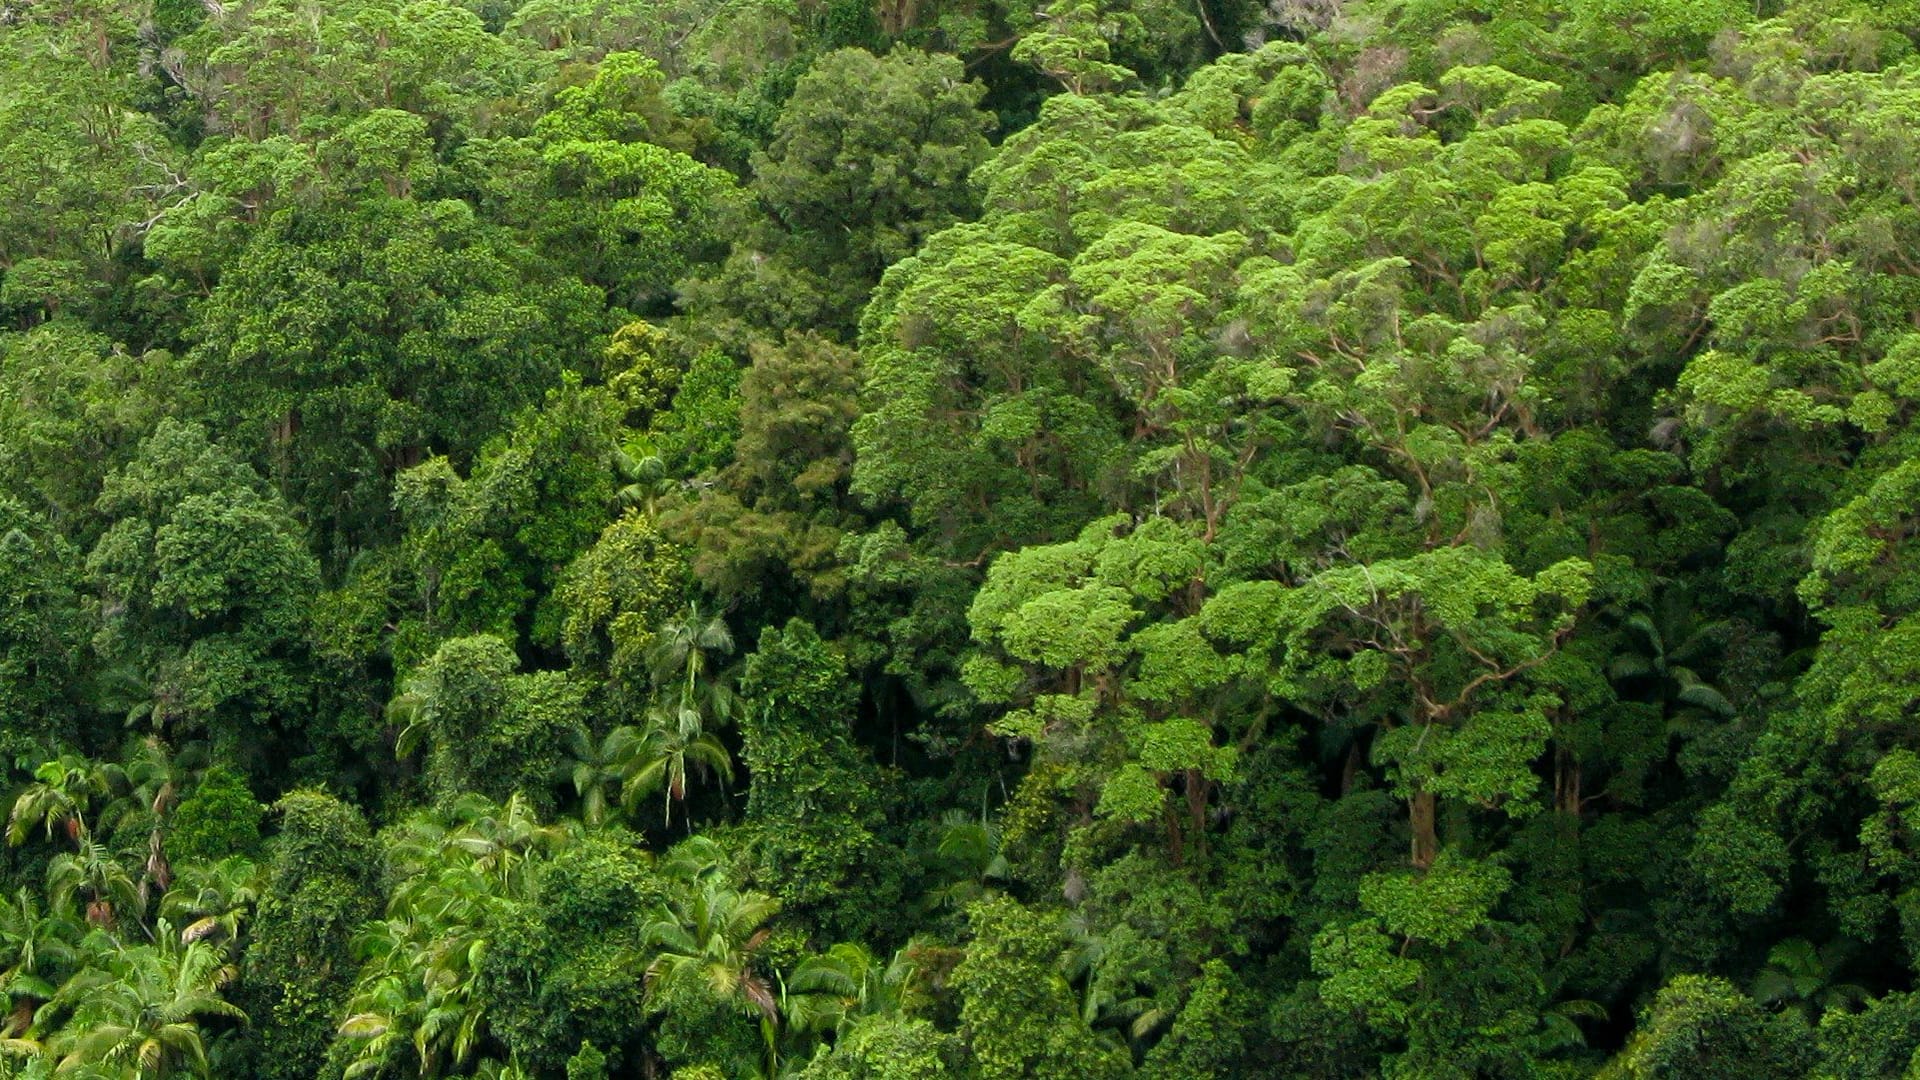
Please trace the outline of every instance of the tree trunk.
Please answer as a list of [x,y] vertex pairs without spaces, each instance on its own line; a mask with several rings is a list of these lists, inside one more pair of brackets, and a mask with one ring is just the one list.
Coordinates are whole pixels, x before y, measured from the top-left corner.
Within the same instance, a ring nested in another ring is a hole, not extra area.
[[1191,838],[1200,858],[1205,859],[1207,852],[1207,828],[1206,813],[1210,784],[1198,769],[1187,769],[1184,779]]
[[1431,866],[1438,852],[1437,825],[1437,799],[1433,793],[1426,791],[1416,791],[1410,800],[1411,850],[1411,860],[1414,867],[1423,871]]
[[1580,814],[1582,802],[1582,777],[1579,762],[1564,746],[1556,750],[1555,771],[1555,803],[1557,811],[1576,817]]
[[1162,807],[1164,824],[1167,834],[1168,851],[1171,865],[1176,868],[1185,866],[1185,848],[1179,814],[1172,800],[1168,799],[1163,801]]
[[1359,739],[1355,738],[1350,744],[1341,773],[1339,794],[1343,797],[1352,792],[1363,760]]

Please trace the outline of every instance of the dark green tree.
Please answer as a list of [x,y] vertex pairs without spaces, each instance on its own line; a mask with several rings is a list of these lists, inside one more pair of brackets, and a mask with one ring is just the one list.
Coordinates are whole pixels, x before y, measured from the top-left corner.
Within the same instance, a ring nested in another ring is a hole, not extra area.
[[924,238],[969,214],[972,198],[965,179],[986,154],[993,118],[978,107],[986,87],[968,79],[959,59],[900,47],[880,58],[862,49],[839,49],[819,57],[799,80],[774,125],[770,145],[754,157],[751,193],[766,217],[749,229],[717,276],[702,283],[694,295],[703,310],[740,312],[753,324],[773,330],[817,328],[849,336],[869,293],[886,266],[913,253]]
[[357,967],[351,948],[354,933],[379,911],[378,851],[359,811],[335,797],[316,790],[299,790],[282,797],[273,807],[279,830],[271,843],[253,931],[234,996],[249,1017],[251,1034],[244,1049],[249,1073],[270,1078],[312,1077],[319,1072]]

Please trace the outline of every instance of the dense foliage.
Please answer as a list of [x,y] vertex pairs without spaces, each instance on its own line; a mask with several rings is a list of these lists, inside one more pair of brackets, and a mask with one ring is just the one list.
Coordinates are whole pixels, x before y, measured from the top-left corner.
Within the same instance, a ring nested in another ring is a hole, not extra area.
[[0,881],[0,1077],[998,1079],[1894,1077],[1920,1074],[1920,5],[1906,0],[1056,0],[1037,8],[977,0],[0,0],[0,758],[10,785]]

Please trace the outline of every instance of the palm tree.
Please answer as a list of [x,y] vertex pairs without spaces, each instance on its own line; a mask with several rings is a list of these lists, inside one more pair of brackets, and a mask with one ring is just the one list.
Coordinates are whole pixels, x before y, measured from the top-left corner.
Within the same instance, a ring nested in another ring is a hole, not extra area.
[[1682,736],[1696,735],[1736,716],[1737,709],[1724,693],[1700,673],[1700,668],[1725,650],[1730,626],[1724,621],[1699,621],[1687,597],[1675,590],[1667,590],[1654,610],[1631,613],[1621,623],[1631,639],[1637,642],[1639,650],[1618,652],[1609,663],[1608,675],[1616,682],[1644,681],[1653,685],[1659,701],[1668,709],[1670,730]]
[[1555,1003],[1540,1014],[1540,1029],[1530,1039],[1540,1055],[1550,1055],[1563,1051],[1584,1049],[1587,1045],[1587,1036],[1576,1020],[1603,1022],[1608,1019],[1608,1012],[1602,1004],[1586,999],[1567,999]]
[[478,991],[478,961],[485,948],[484,926],[498,899],[488,896],[485,876],[454,872],[435,875],[431,887],[410,890],[390,903],[387,918],[369,925],[356,944],[366,963],[348,1006],[349,1015],[338,1031],[343,1037],[366,1040],[345,1073],[349,1077],[380,1074],[391,1053],[404,1046],[413,1049],[421,1076],[435,1075],[443,1069],[458,1070],[469,1062],[486,1035],[485,999]]
[[597,742],[586,728],[577,728],[568,736],[568,749],[573,761],[561,767],[581,800],[582,819],[590,826],[598,826],[604,823],[614,803],[610,794],[638,754],[641,733],[628,724],[613,729]]
[[232,856],[215,863],[194,862],[183,867],[178,880],[160,901],[160,913],[163,918],[183,926],[181,937],[183,941],[223,942],[230,948],[237,945],[241,926],[260,898],[263,875],[256,865],[243,857]]
[[406,821],[388,848],[388,861],[401,880],[400,890],[423,885],[447,869],[483,874],[489,881],[489,891],[520,899],[531,889],[530,866],[536,855],[565,846],[574,836],[568,824],[542,825],[527,798],[517,793],[501,805],[477,794],[462,795],[440,816],[422,813]]
[[92,762],[76,755],[63,754],[38,766],[32,775],[36,778],[16,798],[9,820],[8,839],[15,847],[23,842],[35,826],[42,826],[50,839],[56,828],[77,845],[88,833],[85,817],[95,799],[104,797],[124,786],[125,776],[117,766]]
[[673,478],[663,458],[651,440],[644,436],[637,436],[613,454],[613,463],[617,474],[624,483],[615,497],[623,507],[633,507],[650,513],[660,500],[682,485]]
[[723,847],[710,836],[697,834],[672,847],[658,862],[658,872],[668,880],[688,885],[694,885],[709,879],[716,879],[728,865],[727,853]]
[[1001,849],[1000,833],[983,811],[977,818],[957,807],[946,811],[941,815],[934,855],[954,876],[948,884],[932,889],[926,898],[934,905],[961,908],[1010,878],[1011,868]]
[[1767,965],[1754,980],[1752,994],[1761,1004],[1773,1007],[1795,1007],[1810,1021],[1832,1008],[1849,1008],[1866,1000],[1870,996],[1862,986],[1834,981],[1852,951],[1852,943],[1838,939],[1818,948],[1804,938],[1792,938],[1776,944],[1769,953]]
[[862,944],[843,943],[801,961],[780,984],[779,1011],[790,1034],[799,1037],[786,1055],[789,1061],[804,1058],[810,1046],[829,1033],[844,1041],[863,1021],[925,1006],[928,1000],[917,959],[923,943],[917,939],[895,953],[891,961],[883,966]]
[[447,838],[447,844],[471,857],[473,868],[493,880],[500,895],[521,900],[531,894],[532,884],[530,874],[535,854],[564,847],[573,837],[566,824],[541,825],[529,799],[517,792],[497,808],[483,797],[467,795],[456,802],[452,814],[460,824]]
[[113,664],[99,673],[95,684],[97,700],[103,712],[121,714],[125,728],[132,729],[144,724],[156,732],[163,731],[171,721],[180,717],[183,705],[181,660],[148,665],[136,659],[128,659]]
[[391,895],[385,918],[367,925],[355,943],[364,963],[339,1034],[363,1042],[345,1073],[350,1077],[377,1075],[389,1066],[391,1056],[411,1049],[422,1076],[469,1068],[487,1036],[486,996],[480,991],[480,961],[486,950],[487,933],[505,907],[532,894],[535,868],[546,854],[566,844],[574,834],[564,826],[541,825],[526,798],[516,795],[500,806],[476,795],[460,799],[442,821],[424,814],[409,821],[390,849],[389,863],[402,879]]
[[89,1069],[134,1080],[155,1080],[178,1075],[209,1076],[201,1023],[210,1017],[245,1021],[245,1014],[218,994],[236,973],[220,952],[200,942],[179,943],[164,922],[156,944],[121,951],[111,974],[93,979],[68,1023],[46,1043],[50,1052],[59,1057],[58,1072]]
[[641,799],[657,791],[663,793],[663,824],[670,827],[672,803],[686,799],[689,777],[715,775],[725,783],[734,778],[730,756],[722,743],[712,733],[688,729],[680,722],[685,716],[656,709],[649,714],[649,724],[621,763],[621,804],[628,814],[635,814]]
[[656,708],[687,739],[709,730],[723,727],[733,719],[737,703],[719,668],[720,658],[733,652],[734,642],[723,618],[717,614],[703,615],[695,604],[678,618],[667,621],[658,632],[648,653],[649,665],[657,693]]
[[480,1080],[533,1080],[533,1074],[529,1073],[519,1061],[517,1054],[511,1055],[508,1061],[502,1062],[490,1058],[479,1063],[476,1069],[475,1076]]
[[83,903],[86,922],[95,927],[112,928],[121,914],[128,911],[138,913],[144,910],[141,892],[126,869],[103,844],[82,833],[75,852],[56,855],[50,862],[47,873],[48,895],[54,906],[62,910],[71,910]]
[[[388,918],[368,924],[355,938],[355,951],[362,961],[361,971],[347,1006],[349,1014],[337,1031],[342,1038],[361,1041],[345,1072],[348,1078],[381,1072],[393,1052],[408,1045],[425,1012],[425,986],[417,975],[425,969],[419,923],[396,915],[390,903]],[[425,1073],[426,1039],[415,1045]]]
[[685,899],[647,924],[644,932],[647,943],[661,950],[645,972],[649,991],[660,994],[679,986],[699,986],[745,1013],[772,1022],[777,1016],[777,1000],[772,987],[756,968],[756,953],[771,934],[765,924],[778,912],[779,902],[766,894],[750,891],[740,892],[710,878],[700,882]]
[[164,892],[172,882],[172,869],[164,848],[164,838],[169,818],[179,799],[179,794],[202,770],[206,757],[204,743],[191,743],[176,754],[157,735],[144,737],[128,757],[123,773],[127,782],[127,793],[110,806],[108,812],[119,823],[143,822],[148,830],[148,852],[140,884],[144,903],[150,887],[156,886]]
[[1170,1012],[1139,991],[1139,986],[1129,974],[1123,971],[1118,978],[1110,977],[1105,969],[1109,950],[1106,935],[1097,929],[1083,912],[1076,912],[1067,922],[1071,945],[1061,961],[1062,972],[1069,983],[1081,986],[1081,1016],[1090,1027],[1106,1026],[1123,1032],[1127,1039],[1137,1041],[1172,1019]]
[[[642,798],[657,791],[663,793],[663,822],[670,827],[673,802],[685,801],[689,778],[712,774],[724,782],[732,780],[731,758],[713,731],[733,721],[738,702],[718,668],[719,658],[731,653],[735,645],[723,618],[715,614],[704,615],[694,606],[661,627],[647,655],[656,695],[637,734],[631,729],[616,729],[596,752],[621,780],[621,807],[632,815]],[[605,784],[591,770],[576,775],[576,788],[582,782]]]
[[816,1035],[839,1030],[857,1015],[876,966],[872,954],[858,943],[839,943],[823,954],[807,957],[780,983],[779,1010],[793,1031]]
[[1,1032],[10,1037],[26,1031],[33,1022],[36,1007],[54,997],[61,979],[73,970],[78,953],[74,944],[85,932],[74,919],[55,913],[43,912],[30,889],[22,887],[10,903],[0,907],[0,963],[4,963],[4,986],[12,1008]]
[[838,943],[824,953],[808,957],[799,963],[781,985],[781,1013],[795,1030],[816,1033],[835,1031],[844,1034],[854,1023],[867,1017],[892,1014],[924,1003],[925,996],[916,955],[920,942],[916,940],[894,954],[892,960],[883,966],[862,944]]

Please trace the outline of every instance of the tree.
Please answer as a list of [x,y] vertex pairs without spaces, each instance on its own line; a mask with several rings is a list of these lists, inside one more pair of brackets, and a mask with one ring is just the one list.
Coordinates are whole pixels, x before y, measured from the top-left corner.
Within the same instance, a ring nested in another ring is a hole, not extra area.
[[397,1066],[427,1077],[459,1071],[477,1062],[489,1038],[489,1004],[483,963],[489,943],[513,903],[530,900],[540,861],[572,839],[567,829],[541,824],[528,801],[516,795],[500,806],[474,795],[461,799],[443,816],[423,814],[408,820],[388,850],[389,869],[396,881],[383,918],[364,925],[356,936],[356,951],[364,958],[338,1030],[345,1042],[347,1076],[376,1075]]
[[1911,995],[1896,993],[1866,1002],[1864,1011],[1836,1013],[1831,1021],[1823,1021],[1819,1034],[1822,1054],[1822,1064],[1812,1075],[1826,1080],[1855,1075],[1896,1075],[1911,1066],[1915,1052],[1920,1049],[1920,1028],[1916,1028]]
[[323,1063],[336,1023],[335,1009],[352,988],[356,969],[351,950],[353,935],[377,913],[378,851],[358,810],[334,797],[315,790],[296,790],[274,804],[280,827],[266,863],[266,874],[235,998],[250,1018],[255,1033],[248,1065],[255,1075],[287,1080],[313,1076]]
[[839,548],[853,517],[846,489],[854,459],[849,427],[858,413],[858,353],[815,334],[790,334],[782,344],[757,341],[750,344],[751,365],[739,375],[738,436],[732,447],[732,460],[718,475],[718,485],[703,487],[691,497],[659,504],[662,526],[672,535],[684,537],[699,579],[726,601],[785,593],[790,579],[805,586],[810,597],[824,602],[844,588],[846,576]]
[[1279,662],[1270,677],[1281,696],[1307,702],[1321,694],[1388,688],[1398,698],[1381,721],[1385,730],[1374,750],[1408,804],[1412,865],[1425,870],[1439,854],[1437,805],[1440,795],[1458,795],[1492,806],[1511,800],[1514,814],[1527,814],[1536,780],[1529,768],[1548,738],[1546,711],[1555,701],[1550,688],[1529,686],[1531,672],[1545,664],[1565,639],[1588,593],[1590,568],[1581,560],[1567,560],[1530,577],[1470,549],[1453,547],[1398,560],[1329,569],[1290,590],[1266,581],[1229,588],[1209,602],[1202,624],[1228,641],[1246,641],[1242,627],[1280,627]]
[[[678,850],[661,867],[678,886],[670,889],[668,903],[643,929],[643,940],[655,956],[645,968],[648,1010],[660,1018],[656,1046],[672,1062],[729,1061],[731,1072],[778,1069],[778,997],[761,954],[773,933],[767,924],[779,910],[778,901],[766,894],[732,887],[701,856],[702,852]],[[697,838],[687,844],[705,846]]]
[[1044,8],[1042,22],[1016,45],[1011,58],[1031,64],[1057,81],[1073,95],[1094,93],[1132,79],[1134,73],[1126,67],[1111,62],[1111,41],[1127,31],[1126,21],[1131,20],[1137,30],[1139,21],[1128,12],[1106,13],[1090,0],[1061,0]]
[[205,940],[237,951],[241,938],[241,929],[260,901],[264,875],[257,865],[239,856],[229,856],[216,862],[196,860],[183,865],[174,884],[160,900],[159,915],[173,925],[177,925],[182,942]]
[[[842,653],[822,640],[810,624],[795,619],[782,628],[768,628],[745,663],[741,692],[748,704],[741,718],[742,757],[751,778],[744,821],[752,831],[755,876],[778,896],[786,913],[818,916],[831,933],[864,937],[871,933],[875,902],[892,884],[886,871],[889,856],[878,837],[886,822],[870,793],[881,777],[847,735],[856,703],[852,678]],[[850,896],[865,897],[865,903],[846,903]]]
[[488,32],[479,15],[464,8],[435,6],[407,0],[367,0],[329,11],[329,18],[319,19],[298,0],[277,0],[241,17],[211,18],[192,42],[191,67],[182,77],[213,111],[212,126],[255,141],[274,134],[311,135],[316,128],[308,122],[334,114],[384,109],[414,114],[442,133],[471,130],[485,104],[525,83],[525,70],[506,41]]
[[663,539],[648,517],[630,510],[603,530],[597,540],[570,565],[555,591],[562,610],[562,642],[575,664],[609,679],[625,698],[644,700],[650,656],[659,626],[679,604],[686,562],[680,549]]
[[1628,1080],[1661,1077],[1785,1077],[1806,1075],[1813,1064],[1813,1048],[1803,1027],[1791,1018],[1770,1016],[1726,981],[1699,976],[1679,976],[1663,988],[1632,1040],[1608,1070]]
[[1049,253],[998,241],[982,228],[962,226],[940,234],[890,273],[876,296],[863,337],[863,415],[854,423],[854,491],[873,500],[905,504],[911,523],[928,532],[940,553],[964,564],[995,548],[1050,538],[1095,516],[1087,488],[1101,479],[1118,434],[1101,413],[1106,396],[1067,358],[1023,324],[1022,313],[1035,295],[1048,293],[1064,279],[1067,265]]
[[718,666],[720,658],[733,652],[734,640],[722,614],[714,612],[702,613],[695,604],[661,626],[646,657],[657,693],[670,710],[675,725],[693,730],[722,726],[730,721],[735,700]]
[[79,606],[77,557],[65,540],[42,519],[12,500],[0,496],[0,574],[11,584],[0,606],[0,729],[7,731],[13,754],[27,753],[32,740],[62,738],[72,730],[74,703],[67,689],[78,674],[83,628]]
[[1769,951],[1767,967],[1754,979],[1752,997],[1762,1005],[1796,1007],[1810,1020],[1829,1010],[1849,1011],[1869,997],[1864,988],[1835,980],[1849,953],[1848,942],[1837,940],[1819,949],[1802,937],[1781,941]]
[[104,4],[71,21],[43,17],[26,19],[12,31],[21,48],[0,60],[7,83],[15,88],[0,105],[0,192],[9,208],[0,222],[1,309],[15,326],[84,302],[114,255],[135,237],[139,226],[174,189],[167,181],[178,161],[154,118],[133,107],[139,84],[124,67],[112,65],[111,38],[102,24],[125,17]]
[[881,1016],[858,1023],[826,1053],[820,1053],[798,1074],[806,1080],[907,1080],[911,1078],[948,1076],[957,1072],[964,1048],[955,1036],[941,1031],[925,1018]]
[[764,924],[778,911],[778,903],[764,894],[735,891],[711,879],[694,883],[684,900],[673,905],[669,914],[648,924],[646,937],[661,952],[648,967],[649,986],[658,986],[662,995],[682,986],[701,986],[747,1014],[757,1014],[771,1022],[777,1015],[777,1001],[771,985],[756,968],[755,953],[769,937]]
[[1126,1070],[1125,1054],[1098,1041],[1081,1018],[1068,986],[1054,965],[1066,942],[1062,930],[1046,913],[1027,909],[1005,896],[982,899],[967,910],[974,939],[952,977],[962,996],[961,1032],[984,1078],[1000,1080],[1018,1077],[1051,1078],[1118,1076]]
[[670,827],[674,803],[687,800],[691,778],[713,775],[724,783],[733,777],[731,756],[715,734],[688,726],[679,710],[657,706],[649,710],[647,722],[637,735],[622,739],[628,752],[619,765],[622,808],[636,817],[642,800],[658,792],[662,800],[662,827]]
[[565,740],[582,723],[585,688],[559,672],[515,673],[520,663],[509,645],[497,637],[479,635],[446,641],[407,681],[405,693],[389,706],[390,717],[405,724],[399,735],[403,757],[422,741],[427,745],[429,778],[444,795],[475,792],[503,800],[522,791],[541,804],[562,759]]
[[587,1042],[613,1067],[643,1059],[653,1033],[650,1025],[635,1020],[646,1013],[644,926],[663,901],[665,886],[638,837],[617,826],[606,826],[575,838],[535,865],[531,899],[510,909],[492,928],[481,967],[490,1028],[528,1068],[557,1070]]
[[13,846],[23,843],[35,827],[42,827],[49,840],[57,829],[76,846],[91,836],[85,817],[96,800],[104,800],[124,787],[124,773],[111,763],[96,763],[75,755],[67,754],[40,764],[33,770],[34,779],[17,797],[9,815],[8,838]]
[[219,995],[235,973],[218,951],[203,942],[179,942],[163,922],[157,944],[124,951],[111,977],[92,981],[83,1002],[64,1028],[49,1041],[49,1051],[58,1056],[60,1073],[91,1067],[129,1078],[213,1075],[205,1049],[204,1024],[221,1019],[245,1021],[245,1013]]
[[253,470],[195,426],[168,419],[142,445],[133,462],[106,479],[97,507],[110,523],[86,560],[89,575],[106,602],[95,649],[136,689],[125,711],[127,719],[171,736],[203,735],[236,761],[244,750],[263,752],[268,738],[286,731],[305,700],[301,661],[306,606],[318,585],[319,570],[288,504],[267,490]]
[[580,800],[580,817],[588,826],[599,826],[607,821],[611,809],[619,806],[619,800],[610,790],[618,786],[631,761],[641,752],[639,731],[629,726],[619,726],[597,740],[586,728],[576,728],[567,735],[567,748],[572,761],[563,767],[564,777],[573,787]]
[[[80,531],[66,541],[84,551],[93,529],[91,511],[104,476],[123,465],[161,417],[179,411],[182,374],[179,358],[163,349],[134,351],[74,319],[57,319],[24,333],[0,336],[0,372],[14,391],[0,408],[0,481],[28,512],[61,523],[61,532]],[[45,542],[37,528],[13,523],[38,545]],[[78,575],[63,560],[59,571],[71,585]],[[26,552],[16,547],[16,559]]]
[[977,817],[962,809],[954,808],[942,813],[934,854],[941,864],[954,867],[957,872],[949,883],[929,893],[929,900],[944,906],[963,908],[1012,877],[1012,866],[1002,850],[1002,833],[985,815]]
[[600,60],[590,81],[558,89],[553,108],[535,121],[530,143],[537,166],[538,186],[505,184],[497,177],[488,178],[508,199],[509,213],[524,222],[539,245],[558,265],[574,269],[580,278],[603,288],[612,307],[642,313],[661,307],[673,284],[715,247],[720,214],[733,195],[733,178],[686,155],[686,138],[673,130],[677,119],[660,95],[665,79],[653,60],[634,52],[612,52]]
[[81,951],[75,947],[86,924],[64,913],[41,907],[30,888],[23,886],[5,907],[0,907],[0,943],[4,943],[4,968],[10,1012],[5,1025],[10,1037],[22,1035],[33,1026],[38,1007],[54,999],[67,978],[74,973]]
[[172,853],[175,859],[215,861],[256,854],[260,843],[260,823],[266,812],[239,775],[225,766],[216,764],[207,769],[197,784],[173,812],[170,824]]
[[419,595],[408,612],[396,613],[395,645],[403,664],[441,637],[488,633],[513,641],[525,636],[549,648],[562,637],[553,591],[562,569],[590,546],[605,524],[617,501],[621,449],[620,402],[602,387],[586,387],[578,377],[566,375],[538,408],[519,413],[508,432],[486,444],[466,477],[447,459],[436,456],[396,476],[393,505],[408,528],[401,545],[411,566]]
[[[139,884],[144,905],[155,886],[164,891],[172,881],[173,865],[166,844],[166,834],[175,827],[174,817],[183,789],[192,783],[203,759],[200,744],[191,744],[177,754],[156,736],[148,736],[133,749],[123,769],[129,788],[125,798],[111,807],[114,818],[112,833],[119,834],[131,828],[144,828],[146,835],[146,855]],[[239,816],[233,827],[244,830],[248,825],[245,805],[235,808]],[[257,812],[251,824],[257,829]]]
[[[963,676],[981,701],[1007,708],[989,726],[993,733],[1034,744],[1036,757],[1063,770],[1045,782],[1072,793],[1079,808],[1077,826],[1089,826],[1089,809],[1123,826],[1164,824],[1168,851],[1176,862],[1205,849],[1206,803],[1215,784],[1231,775],[1235,751],[1215,744],[1214,732],[1188,697],[1199,698],[1222,673],[1189,638],[1174,638],[1179,675],[1198,676],[1153,686],[1165,623],[1137,637],[1128,632],[1144,609],[1190,607],[1205,562],[1193,532],[1162,518],[1150,518],[1131,530],[1116,516],[1095,521],[1069,543],[1032,546],[996,559],[968,614],[981,652],[963,668]],[[1139,679],[1128,681],[1124,676],[1136,651],[1142,654]],[[1173,809],[1176,786],[1185,806]]]
[[867,296],[886,266],[912,253],[922,239],[964,216],[971,205],[964,178],[985,155],[992,117],[978,108],[986,87],[968,79],[958,58],[926,54],[902,47],[880,58],[860,49],[839,49],[819,57],[797,83],[775,123],[768,148],[754,157],[752,193],[766,216],[735,248],[722,272],[695,291],[703,309],[741,309],[752,323],[775,330],[817,328],[848,335]]
[[76,850],[55,855],[47,866],[47,890],[51,903],[58,909],[84,913],[85,920],[93,926],[111,929],[116,927],[124,916],[140,917],[144,912],[144,897],[131,874],[103,844],[84,835],[76,843]]
[[893,974],[880,968],[874,956],[860,945],[842,942],[823,953],[804,958],[780,983],[779,1011],[791,1028],[798,1031],[816,1033],[843,1031],[864,1013],[888,1011],[889,1004],[897,1009],[897,998],[886,976]]
[[521,409],[534,403],[590,336],[595,303],[578,280],[548,273],[545,264],[486,223],[463,201],[372,198],[341,205],[292,206],[272,216],[202,304],[200,324],[207,330],[189,358],[193,373],[221,424],[249,454],[262,461],[283,495],[313,510],[323,549],[340,554],[379,532],[395,474],[438,452],[463,465]]
[[[1359,901],[1368,918],[1329,925],[1315,937],[1311,955],[1320,997],[1336,1011],[1358,1013],[1369,1026],[1406,1040],[1406,1049],[1395,1065],[1408,1071],[1489,1068],[1491,1060],[1529,1060],[1537,1051],[1529,1031],[1494,1031],[1488,1018],[1504,1010],[1531,1008],[1533,1015],[1551,1015],[1537,985],[1527,986],[1525,972],[1532,961],[1521,946],[1506,948],[1494,909],[1513,882],[1506,870],[1445,853],[1423,872],[1371,873],[1359,883]],[[1485,1003],[1463,1003],[1457,996],[1462,986],[1473,986],[1486,996]]]

